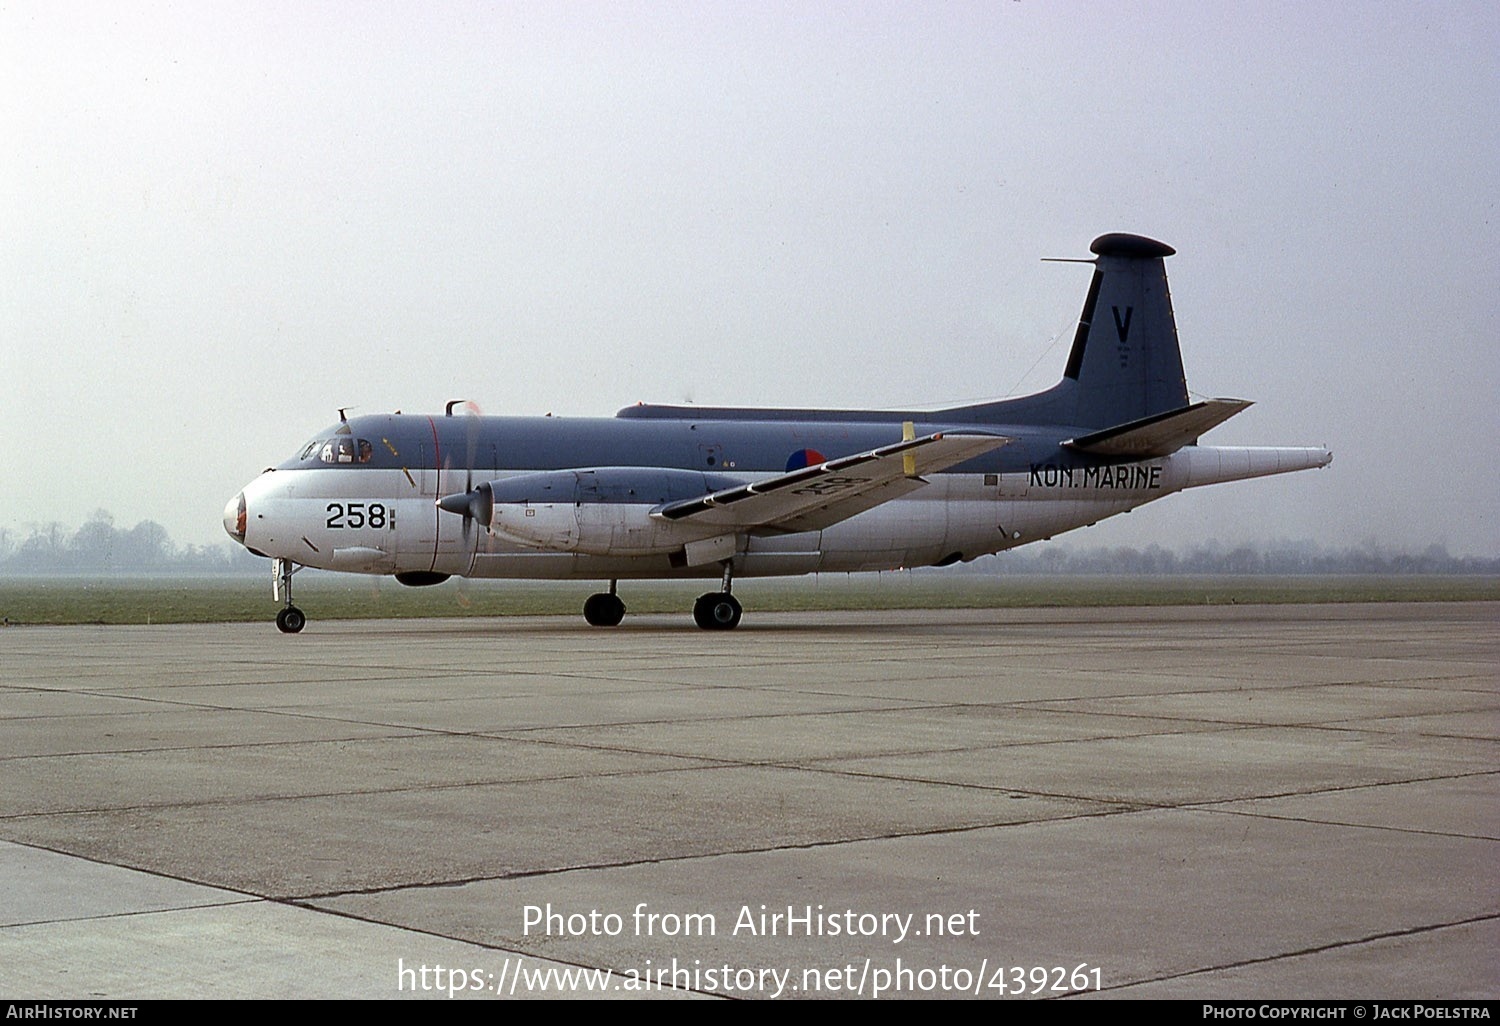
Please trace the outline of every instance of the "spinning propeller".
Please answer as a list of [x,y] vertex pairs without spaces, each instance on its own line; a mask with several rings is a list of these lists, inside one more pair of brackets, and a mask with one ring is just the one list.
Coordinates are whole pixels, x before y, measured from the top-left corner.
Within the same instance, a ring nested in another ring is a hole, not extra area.
[[[488,530],[493,514],[493,494],[489,484],[484,482],[476,489],[472,480],[480,421],[482,414],[477,404],[471,401],[454,401],[447,403],[446,414],[451,417],[455,406],[462,405],[467,422],[467,455],[465,463],[465,490],[461,493],[450,494],[439,499],[437,504],[440,509],[463,517],[462,527],[464,542],[468,544],[472,524],[476,521]],[[444,461],[444,475],[451,473],[451,456]]]

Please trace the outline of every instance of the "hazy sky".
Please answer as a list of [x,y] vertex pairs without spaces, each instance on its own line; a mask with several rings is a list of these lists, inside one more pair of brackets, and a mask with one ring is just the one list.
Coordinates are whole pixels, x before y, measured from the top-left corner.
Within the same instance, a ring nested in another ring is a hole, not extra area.
[[42,0],[0,7],[0,433],[0,528],[80,523],[102,506],[123,526],[156,519],[180,542],[224,541],[219,511],[247,480],[337,419],[336,409],[438,411],[449,398],[473,399],[488,413],[606,415],[637,400],[752,405],[931,406],[1037,391],[1060,376],[1090,270],[1039,258],[1084,256],[1103,231],[1142,232],[1179,249],[1167,264],[1192,392],[1257,400],[1205,443],[1330,445],[1331,469],[1183,494],[1074,536],[1088,545],[1299,539],[1500,556],[1499,272],[1494,248],[1500,165],[1500,7],[1476,3],[667,3],[76,3]]

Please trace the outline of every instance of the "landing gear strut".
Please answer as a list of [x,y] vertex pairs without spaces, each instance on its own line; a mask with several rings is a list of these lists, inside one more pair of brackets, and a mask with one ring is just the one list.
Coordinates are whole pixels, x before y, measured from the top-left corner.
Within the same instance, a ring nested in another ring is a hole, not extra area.
[[614,627],[620,624],[627,608],[617,594],[617,580],[611,579],[608,593],[597,593],[589,597],[584,604],[583,613],[586,621],[589,625],[597,627]]
[[284,601],[284,606],[276,616],[277,627],[282,633],[295,634],[302,630],[306,622],[305,614],[292,603],[292,575],[302,567],[284,558],[274,558],[273,563],[273,597]]
[[732,561],[725,560],[721,592],[704,594],[695,601],[693,612],[695,623],[704,630],[731,630],[741,622],[742,606],[730,593],[733,567]]

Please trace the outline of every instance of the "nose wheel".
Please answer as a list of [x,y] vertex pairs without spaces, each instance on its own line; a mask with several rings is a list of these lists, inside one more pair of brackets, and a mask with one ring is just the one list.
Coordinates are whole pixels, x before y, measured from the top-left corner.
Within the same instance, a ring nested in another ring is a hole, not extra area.
[[273,595],[276,599],[284,601],[284,607],[277,613],[276,620],[277,627],[282,633],[293,634],[300,632],[306,624],[306,615],[292,603],[292,575],[302,567],[288,560],[276,557],[273,561]]

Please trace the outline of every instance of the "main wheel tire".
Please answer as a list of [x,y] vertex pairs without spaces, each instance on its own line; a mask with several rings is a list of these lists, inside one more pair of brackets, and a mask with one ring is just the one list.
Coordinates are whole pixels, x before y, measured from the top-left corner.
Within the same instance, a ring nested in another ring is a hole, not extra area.
[[626,610],[623,602],[618,596],[605,593],[597,593],[587,599],[583,608],[583,614],[587,623],[596,627],[614,627],[621,623]]
[[695,623],[701,628],[708,630],[729,630],[735,628],[741,620],[742,608],[740,604],[730,593],[710,593],[699,597],[694,605],[693,612]]
[[276,623],[279,630],[284,633],[293,634],[300,632],[306,624],[305,614],[299,609],[294,606],[288,606],[279,611],[276,617]]

